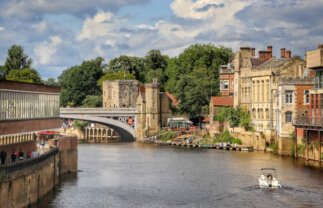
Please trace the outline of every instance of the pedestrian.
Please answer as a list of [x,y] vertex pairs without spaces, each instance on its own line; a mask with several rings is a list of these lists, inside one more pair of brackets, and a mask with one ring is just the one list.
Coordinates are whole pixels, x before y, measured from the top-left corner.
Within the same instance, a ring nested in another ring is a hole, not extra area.
[[19,156],[19,160],[23,160],[24,158],[24,153],[21,148],[18,155]]
[[17,151],[15,150],[17,149],[13,149],[12,153],[11,151],[11,155],[12,163],[14,163],[15,162],[18,155]]
[[41,139],[40,146],[41,151],[43,151],[44,146],[45,144],[44,139]]
[[27,153],[27,159],[31,159],[32,155],[32,154],[29,150]]
[[7,155],[6,150],[5,152],[3,148],[0,154],[1,164],[2,165],[4,165],[6,160]]
[[33,158],[38,156],[38,152],[34,151],[33,153],[32,151],[32,158]]

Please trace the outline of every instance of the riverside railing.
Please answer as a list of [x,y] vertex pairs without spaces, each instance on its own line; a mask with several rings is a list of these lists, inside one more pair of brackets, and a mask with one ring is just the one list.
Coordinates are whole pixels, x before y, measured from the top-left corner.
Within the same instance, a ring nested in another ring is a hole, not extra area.
[[26,159],[22,161],[19,161],[15,163],[11,163],[6,165],[1,165],[0,168],[0,176],[3,177],[7,176],[14,172],[23,170],[23,169],[31,167],[41,163],[54,156],[54,158],[57,153],[58,155],[59,150],[58,148],[54,148],[49,151],[36,157],[30,159]]

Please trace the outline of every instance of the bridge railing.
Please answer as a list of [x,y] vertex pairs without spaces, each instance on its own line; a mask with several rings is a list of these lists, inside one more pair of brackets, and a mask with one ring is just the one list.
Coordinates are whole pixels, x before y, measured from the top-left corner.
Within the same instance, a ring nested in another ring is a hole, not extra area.
[[136,113],[137,111],[137,109],[135,108],[60,108],[60,114],[86,114],[103,113],[101,114],[108,113]]
[[22,160],[24,161],[19,161],[15,163],[11,163],[6,165],[1,165],[0,168],[0,176],[3,177],[8,175],[14,172],[22,170],[26,168],[31,167],[35,165],[39,164],[48,159],[51,158],[57,154],[58,154],[59,150],[58,148],[54,148],[49,151],[41,155],[34,158],[28,159]]

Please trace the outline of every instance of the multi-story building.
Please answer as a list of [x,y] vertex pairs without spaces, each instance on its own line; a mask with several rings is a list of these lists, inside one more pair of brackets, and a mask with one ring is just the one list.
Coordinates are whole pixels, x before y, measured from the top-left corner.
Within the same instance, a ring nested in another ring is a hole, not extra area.
[[264,133],[268,142],[274,142],[276,135],[275,131],[276,129],[276,115],[273,110],[277,108],[277,104],[275,101],[273,96],[278,90],[279,81],[281,76],[302,77],[305,69],[305,61],[298,56],[291,57],[291,52],[289,51],[285,52],[284,48],[281,49],[281,57],[279,58],[272,56],[272,47],[268,46],[267,50],[258,52],[258,57],[255,57],[255,48],[243,47],[235,54],[233,62],[235,74],[234,75],[235,84],[234,91],[234,105],[248,109],[251,113],[251,124],[256,130]]
[[220,72],[219,70],[220,88],[220,92],[222,96],[233,96],[234,92],[234,67],[232,61],[233,60],[230,60],[228,65],[221,65]]
[[[307,68],[312,70],[315,72],[314,81],[314,89],[309,89],[309,116],[306,120],[304,117],[299,117],[293,122],[297,129],[296,134],[295,143],[295,147],[296,157],[299,153],[296,151],[298,150],[297,146],[298,144],[302,145],[302,140],[305,141],[305,151],[303,155],[306,159],[310,159],[317,160],[321,163],[322,157],[321,149],[322,143],[323,119],[323,44],[318,46],[318,49],[311,51],[307,52],[306,56],[307,64]],[[310,144],[318,144],[313,147],[310,154],[309,147]]]
[[139,94],[139,82],[136,80],[118,80],[114,81],[107,81],[103,82],[103,107],[106,108],[136,108],[136,101]]
[[293,121],[296,117],[301,118],[308,118],[309,112],[309,90],[313,88],[314,84],[314,79],[307,72],[303,78],[297,77],[282,77],[280,78],[278,90],[273,94],[277,107],[274,111],[276,115],[276,133],[279,146],[279,155],[290,155],[291,145],[291,134],[295,131],[295,127],[293,125]]

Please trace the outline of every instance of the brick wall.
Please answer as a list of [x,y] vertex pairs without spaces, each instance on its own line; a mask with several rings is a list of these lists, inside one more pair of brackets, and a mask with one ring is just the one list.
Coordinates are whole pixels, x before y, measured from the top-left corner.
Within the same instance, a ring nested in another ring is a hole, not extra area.
[[40,84],[35,84],[12,81],[2,80],[0,82],[0,89],[5,89],[16,90],[27,91],[46,92],[55,93],[59,93],[61,92],[61,88],[56,86],[52,86]]
[[59,166],[60,174],[62,174],[72,172],[76,172],[78,167],[77,164],[78,157],[77,144],[77,137],[73,136],[63,136],[59,142],[58,141],[59,151],[59,158],[60,162]]
[[42,119],[24,120],[8,121],[4,121],[0,122],[0,135],[11,134],[27,132],[38,131],[49,129],[52,129],[59,128],[61,123],[60,122],[60,118],[45,118],[47,119]]

